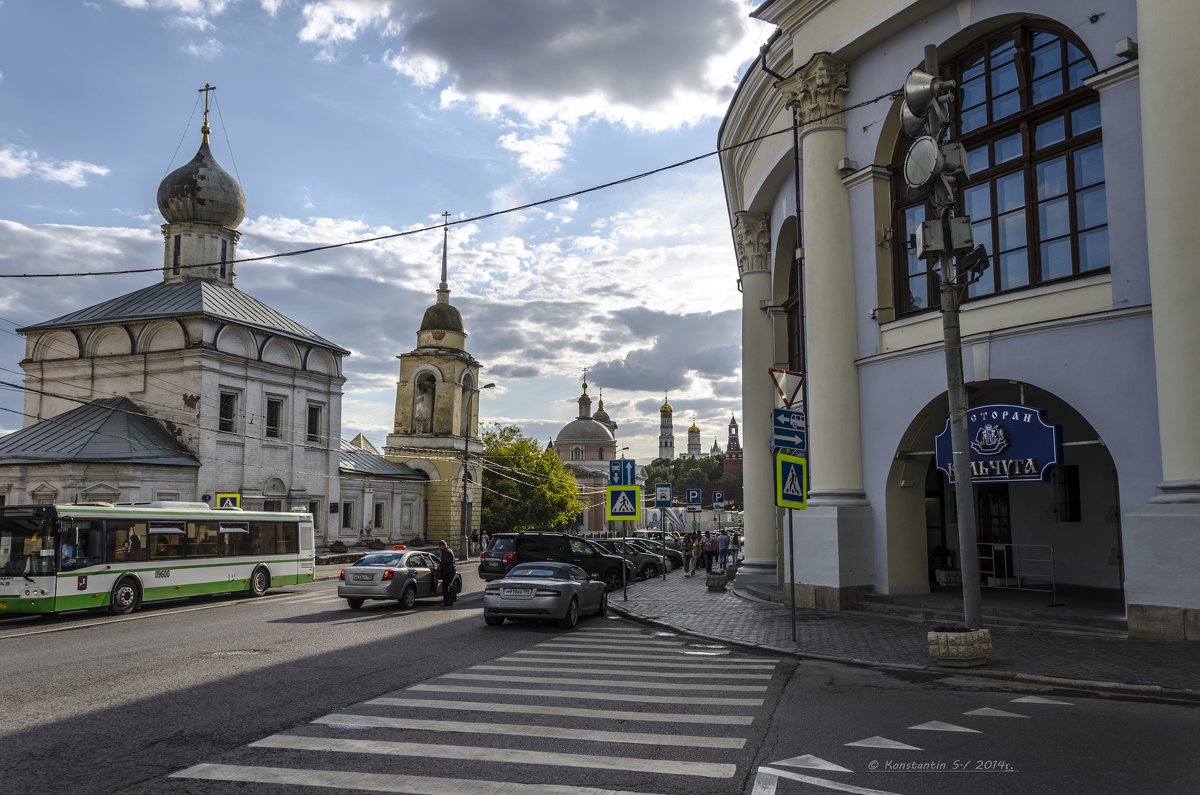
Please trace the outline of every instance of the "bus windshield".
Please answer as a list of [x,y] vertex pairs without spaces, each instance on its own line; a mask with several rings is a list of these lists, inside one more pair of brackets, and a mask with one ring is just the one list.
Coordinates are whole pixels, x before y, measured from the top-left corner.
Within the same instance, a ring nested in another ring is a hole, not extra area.
[[0,506],[0,577],[27,576],[33,574],[48,574],[54,572],[55,554],[55,540],[52,530],[53,506]]

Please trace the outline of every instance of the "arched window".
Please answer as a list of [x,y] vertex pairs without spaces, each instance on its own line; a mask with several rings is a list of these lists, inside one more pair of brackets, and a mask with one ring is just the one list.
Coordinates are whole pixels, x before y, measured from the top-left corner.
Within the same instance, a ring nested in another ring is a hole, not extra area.
[[578,446],[574,446],[571,450],[571,461],[580,461],[584,459],[584,453],[583,448]]
[[[1110,268],[1099,97],[1082,82],[1097,71],[1091,58],[1067,32],[1030,26],[1006,29],[970,47],[941,66],[942,77],[955,80],[958,87],[950,136],[966,148],[970,178],[958,191],[956,212],[971,217],[974,243],[985,246],[992,265],[968,291],[968,299],[1084,276]],[[938,280],[931,261],[916,259],[915,232],[927,215],[924,202],[907,201],[900,167],[909,141],[901,137],[893,163],[898,176],[893,188],[897,206],[894,267],[898,314],[912,314],[939,307]]]

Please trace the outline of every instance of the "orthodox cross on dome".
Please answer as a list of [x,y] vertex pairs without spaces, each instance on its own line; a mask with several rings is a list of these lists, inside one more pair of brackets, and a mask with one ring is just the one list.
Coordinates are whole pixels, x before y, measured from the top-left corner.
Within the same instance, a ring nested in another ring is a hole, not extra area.
[[209,109],[209,96],[210,92],[215,91],[216,87],[206,82],[205,86],[197,91],[204,94],[204,100],[203,121],[201,131],[206,140],[211,131],[208,121]]
[[589,368],[585,367],[582,370],[582,388],[586,393],[587,386],[587,382],[586,378],[587,374]]

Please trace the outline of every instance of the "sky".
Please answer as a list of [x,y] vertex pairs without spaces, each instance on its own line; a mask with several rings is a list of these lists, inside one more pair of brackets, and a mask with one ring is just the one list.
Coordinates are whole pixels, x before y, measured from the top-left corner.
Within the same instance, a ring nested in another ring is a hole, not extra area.
[[[517,425],[525,435],[547,442],[576,415],[584,368],[594,404],[601,393],[626,455],[647,463],[657,455],[659,408],[667,395],[674,409],[676,450],[684,451],[688,425],[699,424],[703,450],[726,440],[728,419],[741,416],[740,309],[736,262],[716,151],[718,129],[735,87],[773,29],[748,17],[756,3],[724,0],[0,0],[0,382],[20,385],[24,340],[15,330],[157,283],[162,274],[110,272],[162,266],[163,244],[155,195],[162,178],[191,159],[200,143],[203,86],[211,83],[211,147],[216,160],[241,183],[248,203],[237,256],[247,258],[412,232],[403,236],[237,265],[237,287],[352,353],[344,361],[342,438],[361,433],[380,450],[392,427],[399,354],[415,349],[417,329],[440,280],[443,234],[438,227],[447,211],[449,299],[463,315],[468,351],[483,365],[480,422]],[[0,434],[22,427],[20,389],[0,385]],[[693,159],[698,160],[623,184],[587,190]]]

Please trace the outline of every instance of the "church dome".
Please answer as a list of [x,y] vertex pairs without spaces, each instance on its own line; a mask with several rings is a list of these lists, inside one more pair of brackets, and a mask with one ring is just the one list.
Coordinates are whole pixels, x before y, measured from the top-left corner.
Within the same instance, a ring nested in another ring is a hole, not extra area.
[[673,409],[669,403],[665,398],[659,413],[669,415],[673,413]]
[[461,316],[457,308],[448,303],[439,301],[427,309],[424,314],[419,331],[450,331],[465,333]]
[[591,418],[585,419],[576,419],[566,424],[560,431],[556,440],[559,444],[587,442],[593,442],[614,443],[614,437],[610,430],[603,423]]
[[688,432],[694,434],[700,433],[699,427],[694,423],[689,427]]
[[205,223],[235,229],[245,217],[245,195],[239,183],[217,164],[209,148],[207,127],[205,127],[203,140],[199,149],[192,161],[171,173],[160,184],[157,194],[157,202],[161,215],[170,223]]

